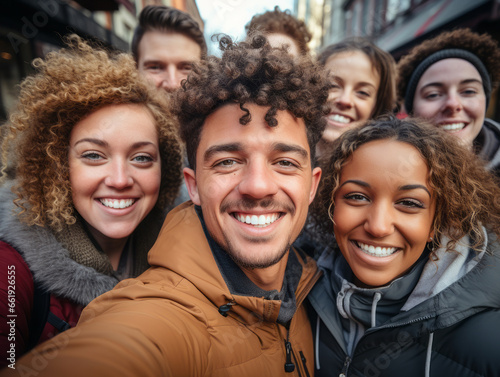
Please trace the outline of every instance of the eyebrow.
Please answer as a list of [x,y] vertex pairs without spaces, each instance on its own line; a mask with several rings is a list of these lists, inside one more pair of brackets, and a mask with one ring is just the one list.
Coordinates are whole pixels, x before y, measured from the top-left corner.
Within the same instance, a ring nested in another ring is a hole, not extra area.
[[224,144],[214,145],[208,148],[205,152],[203,157],[205,162],[209,161],[212,157],[214,155],[221,152],[235,152],[240,151],[243,149],[241,143],[227,143],[229,144]]
[[[205,162],[210,160],[215,154],[222,152],[238,152],[243,150],[243,147],[241,143],[230,143],[224,144],[214,145],[208,148],[205,152],[203,157]],[[309,154],[306,149],[300,146],[291,144],[281,143],[276,143],[272,145],[272,151],[283,152],[291,152],[299,154],[302,158],[308,158]]]
[[81,143],[86,142],[92,143],[101,146],[105,147],[109,145],[106,141],[98,139],[92,138],[84,138],[79,140],[73,145],[75,146]]
[[[417,184],[408,184],[410,185],[405,185],[398,187],[398,191],[407,191],[417,189],[422,189],[426,192],[428,193],[429,197],[433,197],[428,189],[428,188],[423,185]],[[366,182],[359,180],[347,180],[340,185],[339,188],[344,186],[344,185],[348,183],[352,183],[363,187],[370,188],[372,187]]]
[[304,158],[308,158],[309,154],[308,154],[307,150],[300,146],[291,144],[280,143],[277,143],[273,144],[272,148],[274,151],[283,152],[291,152],[299,154],[300,156]]
[[433,197],[432,196],[429,190],[424,185],[418,184],[412,184],[408,185],[404,185],[398,188],[398,190],[403,191],[405,191],[417,189],[422,189],[426,192],[428,193],[429,197]]
[[[357,87],[362,86],[369,86],[375,88],[376,86],[372,83],[363,81],[356,84]],[[334,80],[338,81],[342,84],[344,84],[345,81],[339,76],[335,75],[331,75],[331,79]]]
[[[79,140],[73,145],[75,146],[79,144],[84,142],[88,142],[94,144],[104,147],[108,147],[109,143],[105,141],[100,139],[90,138],[84,138]],[[149,141],[140,141],[133,144],[131,149],[135,149],[148,145],[153,145],[155,144]]]

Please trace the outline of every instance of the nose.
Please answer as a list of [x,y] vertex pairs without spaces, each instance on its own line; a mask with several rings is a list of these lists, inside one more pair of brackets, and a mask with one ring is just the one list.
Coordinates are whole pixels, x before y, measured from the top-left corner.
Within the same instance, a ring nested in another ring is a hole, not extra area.
[[166,70],[164,74],[163,79],[161,82],[161,88],[170,91],[174,90],[180,87],[180,83],[181,79],[178,72],[177,68],[175,66],[169,65]]
[[344,88],[344,89],[338,92],[338,95],[334,102],[337,107],[341,109],[348,109],[352,108],[353,105],[352,100],[352,92],[348,89]]
[[387,205],[383,203],[374,203],[371,207],[365,220],[364,227],[365,231],[371,235],[376,238],[382,238],[391,234],[394,232],[394,214],[391,206]]
[[133,185],[134,181],[130,171],[130,168],[125,161],[115,161],[114,163],[110,164],[108,170],[107,175],[104,182],[107,186],[114,188],[118,190],[122,190],[129,187]]
[[463,107],[459,96],[458,93],[452,92],[448,94],[445,103],[445,111],[452,112],[456,112],[461,111]]
[[262,161],[257,161],[249,164],[243,172],[243,176],[239,184],[238,188],[241,195],[259,199],[271,196],[276,194],[278,190],[278,186],[271,167],[266,163]]

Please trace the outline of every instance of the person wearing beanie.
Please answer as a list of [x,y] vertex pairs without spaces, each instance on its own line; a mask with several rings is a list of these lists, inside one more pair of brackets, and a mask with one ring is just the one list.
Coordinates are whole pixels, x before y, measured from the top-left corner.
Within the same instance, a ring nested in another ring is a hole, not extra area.
[[398,96],[404,103],[404,109],[409,115],[426,119],[436,126],[456,136],[487,163],[487,167],[500,177],[500,124],[486,117],[486,113],[494,87],[500,80],[500,48],[495,40],[487,34],[479,34],[467,29],[460,29],[445,32],[414,47],[398,64]]

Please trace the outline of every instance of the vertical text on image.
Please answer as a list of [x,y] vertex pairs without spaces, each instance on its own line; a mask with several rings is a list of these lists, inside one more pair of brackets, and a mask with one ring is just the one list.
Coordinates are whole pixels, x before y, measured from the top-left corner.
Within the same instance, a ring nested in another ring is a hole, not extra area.
[[15,299],[15,266],[10,264],[7,268],[7,284],[8,282],[7,293],[8,307],[7,322],[9,329],[8,337],[9,347],[7,351],[7,355],[8,367],[15,370],[16,354],[15,350],[16,344],[15,345],[16,327],[16,319],[17,317],[15,309],[16,304]]

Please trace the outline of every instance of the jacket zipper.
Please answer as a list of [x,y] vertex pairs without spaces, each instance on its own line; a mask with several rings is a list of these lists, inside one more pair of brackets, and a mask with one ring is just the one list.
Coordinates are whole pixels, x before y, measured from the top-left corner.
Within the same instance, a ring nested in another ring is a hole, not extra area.
[[306,363],[306,359],[302,351],[299,351],[300,356],[304,370],[305,371],[306,377],[310,377],[310,375],[308,371]]
[[347,376],[347,372],[351,361],[351,358],[348,356],[347,355],[341,372],[339,375],[339,377],[345,377]]
[[[373,329],[368,329],[358,342],[352,352],[353,356],[354,354],[356,349],[363,339],[369,333],[377,331],[386,328],[394,328],[399,327],[418,322],[428,319],[432,318],[432,316],[425,316],[421,317],[417,318],[419,319],[415,319],[402,323],[390,325],[386,325]],[[346,358],[341,372],[338,377],[346,377],[347,375],[348,369],[352,360],[350,356],[346,356]]]
[[[302,377],[301,371],[295,355],[293,351],[291,343],[289,340],[289,326],[286,327],[287,333],[287,337],[285,341],[286,358],[285,369],[285,373],[292,373],[295,369],[296,365],[292,361],[292,355],[294,360],[297,365],[297,370],[299,377]],[[296,296],[296,301],[297,309],[299,308],[303,301],[314,285],[318,281],[322,274],[321,270],[317,269],[314,274],[310,281],[304,286],[300,293],[300,295]],[[301,359],[306,375],[306,377],[310,377],[309,373],[306,366],[306,359],[301,350],[300,353]]]
[[[292,348],[291,344],[289,340],[289,329],[288,327],[286,328],[287,332],[287,336],[285,341],[285,345],[286,359],[284,367],[286,373],[290,373],[294,372],[295,368],[295,364],[292,361]],[[299,372],[299,377],[300,375],[300,370]]]

